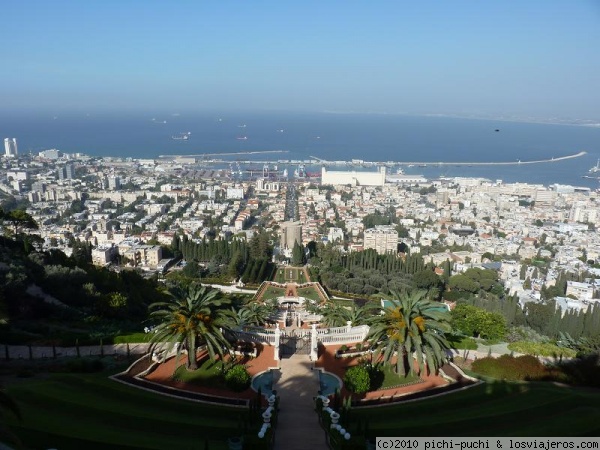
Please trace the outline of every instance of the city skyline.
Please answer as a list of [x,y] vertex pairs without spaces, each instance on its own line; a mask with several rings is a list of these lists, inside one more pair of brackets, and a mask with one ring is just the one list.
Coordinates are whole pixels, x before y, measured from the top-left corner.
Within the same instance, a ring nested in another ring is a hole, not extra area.
[[357,2],[306,2],[294,5],[271,2],[200,4],[183,2],[175,6],[153,2],[123,4],[111,1],[100,4],[62,1],[53,3],[21,2],[5,6],[5,36],[0,44],[6,69],[0,76],[0,109],[33,111],[159,109],[178,111],[209,109],[461,114],[474,116],[499,115],[588,118],[598,117],[600,59],[593,45],[600,40],[600,7],[595,2],[533,1],[518,4],[457,2],[435,3],[380,2],[375,6]]

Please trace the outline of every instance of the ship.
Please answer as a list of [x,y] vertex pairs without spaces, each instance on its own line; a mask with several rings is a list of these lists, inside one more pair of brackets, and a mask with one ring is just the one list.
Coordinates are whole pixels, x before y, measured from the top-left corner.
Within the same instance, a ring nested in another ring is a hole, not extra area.
[[595,173],[600,171],[600,159],[598,159],[597,164],[591,168],[589,169],[589,173]]
[[170,137],[174,140],[189,140],[190,136],[191,136],[191,132],[186,132],[188,133],[181,133],[178,135],[174,135]]
[[237,137],[237,140],[245,140],[249,139],[245,136],[241,137]]

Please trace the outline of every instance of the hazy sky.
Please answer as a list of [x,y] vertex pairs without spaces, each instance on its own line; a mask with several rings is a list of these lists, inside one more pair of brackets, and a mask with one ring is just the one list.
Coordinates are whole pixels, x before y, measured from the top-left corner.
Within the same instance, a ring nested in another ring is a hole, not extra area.
[[251,0],[187,1],[38,1],[18,0],[0,4],[2,20],[0,43],[0,109],[164,109],[174,112],[189,109],[259,109],[375,112],[509,114],[543,116],[600,118],[600,0],[370,1],[335,0],[269,1]]

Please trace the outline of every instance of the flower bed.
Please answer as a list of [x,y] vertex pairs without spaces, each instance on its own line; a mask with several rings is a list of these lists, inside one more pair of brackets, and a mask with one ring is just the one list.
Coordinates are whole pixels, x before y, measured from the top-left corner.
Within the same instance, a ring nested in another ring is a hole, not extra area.
[[370,354],[370,349],[367,347],[358,346],[350,347],[343,345],[336,351],[335,356],[337,358],[347,358],[358,357]]

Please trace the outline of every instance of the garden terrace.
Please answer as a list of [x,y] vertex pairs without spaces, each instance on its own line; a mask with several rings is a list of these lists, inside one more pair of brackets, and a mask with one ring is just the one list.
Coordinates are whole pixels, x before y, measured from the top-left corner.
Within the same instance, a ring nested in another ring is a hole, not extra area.
[[310,282],[310,277],[308,272],[305,267],[299,267],[279,266],[276,270],[275,276],[273,277],[273,281],[280,283],[288,283],[293,282],[301,284],[303,283]]
[[[182,400],[133,387],[108,379],[104,373],[94,374],[55,374],[42,378],[24,379],[8,386],[7,392],[16,400],[24,418],[22,423],[7,416],[11,430],[19,436],[27,448],[58,448],[66,450],[117,448],[121,450],[173,448],[174,444],[182,448],[197,448],[202,443],[212,450],[225,450],[227,438],[241,435],[240,428],[248,413],[245,409],[203,404]],[[176,437],[171,433],[165,433],[165,430],[176,430]]]
[[[145,375],[144,380],[173,389],[176,389],[183,393],[188,392],[204,395],[205,400],[217,403],[225,403],[232,404],[232,398],[236,403],[240,400],[245,403],[256,396],[250,387],[243,392],[234,392],[225,388],[220,381],[221,369],[220,360],[210,361],[206,352],[201,352],[198,357],[199,369],[194,371],[187,371],[181,367],[176,373],[176,358],[174,357],[161,364],[151,373]],[[256,358],[244,357],[237,358],[237,362],[246,365],[249,374],[253,376],[274,366],[274,348],[257,344],[258,355]],[[177,364],[179,366],[184,363],[183,357]]]
[[374,408],[357,408],[352,410],[351,423],[345,426],[353,436],[360,430],[368,429],[367,436],[461,436],[467,434],[474,436],[597,436],[600,431],[600,391],[574,388],[539,382],[533,383],[511,383],[497,382],[480,384],[464,390],[415,402],[406,402]]
[[[398,376],[397,380],[392,380],[392,373],[383,371],[387,380],[384,380],[386,386],[390,387],[358,395],[347,391],[345,387],[342,387],[342,397],[351,396],[355,402],[401,400],[404,396],[420,391],[424,391],[450,385],[449,381],[441,376],[428,374],[421,374],[418,379],[412,378],[403,378]],[[319,346],[319,356],[315,366],[337,375],[342,381],[348,368],[359,365],[363,361],[368,360],[371,356],[359,356],[344,358],[336,358],[336,353],[342,345],[331,345],[327,346]],[[379,361],[373,360],[374,365]]]

